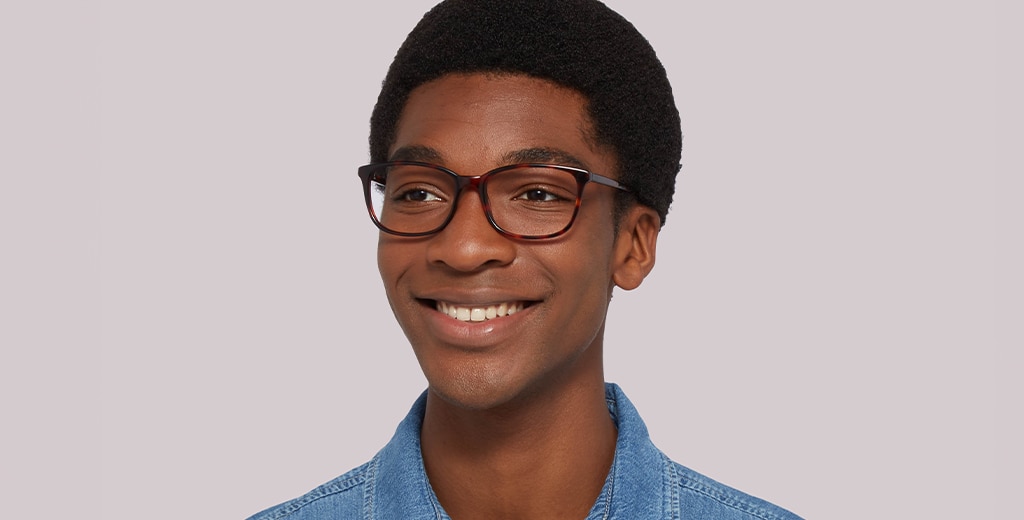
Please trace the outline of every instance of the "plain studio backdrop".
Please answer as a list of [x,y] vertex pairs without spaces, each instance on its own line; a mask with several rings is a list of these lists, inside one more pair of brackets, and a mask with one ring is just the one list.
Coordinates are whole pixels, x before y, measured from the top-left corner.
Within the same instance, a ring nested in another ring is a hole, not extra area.
[[[369,459],[388,439],[426,383],[391,313],[375,265],[376,231],[365,214],[355,168],[367,161],[368,118],[387,67],[403,38],[433,2],[112,1],[59,7],[43,2],[2,7],[3,102],[3,358],[0,369],[5,414],[2,492],[8,518],[240,518],[304,492]],[[1019,220],[1012,213],[1021,176],[997,155],[1021,143],[1017,100],[1020,58],[1008,35],[1020,8],[983,2],[899,0],[848,2],[785,1],[683,2],[609,0],[651,40],[672,79],[685,134],[682,171],[653,274],[636,292],[616,292],[607,327],[606,378],[622,385],[647,422],[657,445],[684,465],[813,519],[993,518],[1019,491],[1020,438],[1019,345],[1009,340],[1020,328]]]

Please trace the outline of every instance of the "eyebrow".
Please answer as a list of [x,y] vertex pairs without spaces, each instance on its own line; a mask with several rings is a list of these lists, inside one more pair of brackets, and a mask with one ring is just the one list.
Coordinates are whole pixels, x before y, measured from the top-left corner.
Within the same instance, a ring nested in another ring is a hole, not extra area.
[[586,169],[585,164],[580,160],[571,154],[562,150],[551,148],[537,147],[508,152],[502,157],[503,161],[509,164],[526,163],[544,163],[575,167],[583,169]]
[[[507,152],[501,157],[502,165],[533,163],[554,164],[587,169],[586,165],[580,159],[565,151],[553,148],[541,147],[534,147]],[[399,148],[389,157],[389,161],[408,161],[429,162],[443,165],[444,157],[438,150],[426,146],[412,145]]]
[[439,163],[443,163],[443,157],[441,153],[435,149],[424,146],[417,146],[415,145],[402,147],[398,149],[390,156],[389,161],[413,161]]

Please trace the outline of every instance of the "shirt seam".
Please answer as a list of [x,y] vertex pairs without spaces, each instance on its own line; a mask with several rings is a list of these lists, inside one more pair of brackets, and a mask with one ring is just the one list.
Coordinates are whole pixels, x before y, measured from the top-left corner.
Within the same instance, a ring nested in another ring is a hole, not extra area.
[[367,470],[364,474],[367,484],[364,493],[364,519],[371,520],[374,516],[374,503],[376,483],[376,475],[379,462],[379,455],[376,455],[367,466]]
[[305,495],[283,505],[281,509],[273,513],[269,520],[280,519],[285,517],[317,501],[349,490],[367,481],[366,466],[359,473],[351,476],[343,480],[326,484],[309,492]]
[[762,509],[753,509],[751,504],[741,499],[729,496],[722,493],[709,486],[697,482],[683,475],[679,475],[679,486],[714,500],[723,505],[730,508],[763,520],[784,520],[784,518]]

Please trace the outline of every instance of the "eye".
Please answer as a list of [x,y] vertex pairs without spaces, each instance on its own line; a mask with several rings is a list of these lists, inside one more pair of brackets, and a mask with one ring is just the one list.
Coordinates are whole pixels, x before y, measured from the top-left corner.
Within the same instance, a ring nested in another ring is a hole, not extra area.
[[395,200],[406,202],[429,202],[442,200],[438,196],[424,189],[410,189],[395,194]]
[[562,198],[548,191],[541,189],[531,189],[524,192],[515,198],[533,202],[553,202],[561,199]]

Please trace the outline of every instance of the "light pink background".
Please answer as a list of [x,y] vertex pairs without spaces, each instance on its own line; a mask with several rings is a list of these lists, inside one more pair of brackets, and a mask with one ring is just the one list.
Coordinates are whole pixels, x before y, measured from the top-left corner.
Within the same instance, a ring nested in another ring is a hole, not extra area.
[[[385,443],[425,383],[387,304],[375,268],[376,232],[365,215],[354,169],[367,160],[367,121],[385,70],[403,37],[434,0],[390,2],[138,1],[109,1],[58,8],[46,3],[0,8],[0,52],[5,59],[0,220],[4,231],[2,402],[6,411],[2,492],[14,518],[96,517],[114,519],[239,518],[302,493],[368,459]],[[668,2],[609,0],[650,39],[670,72],[683,120],[684,166],[654,273],[639,290],[616,295],[608,325],[607,378],[623,385],[663,450],[685,465],[810,518],[991,518],[1019,492],[1020,436],[1020,323],[1020,170],[1005,160],[1021,143],[1019,56],[1010,57],[1011,7],[994,3],[898,0],[855,2]]]

